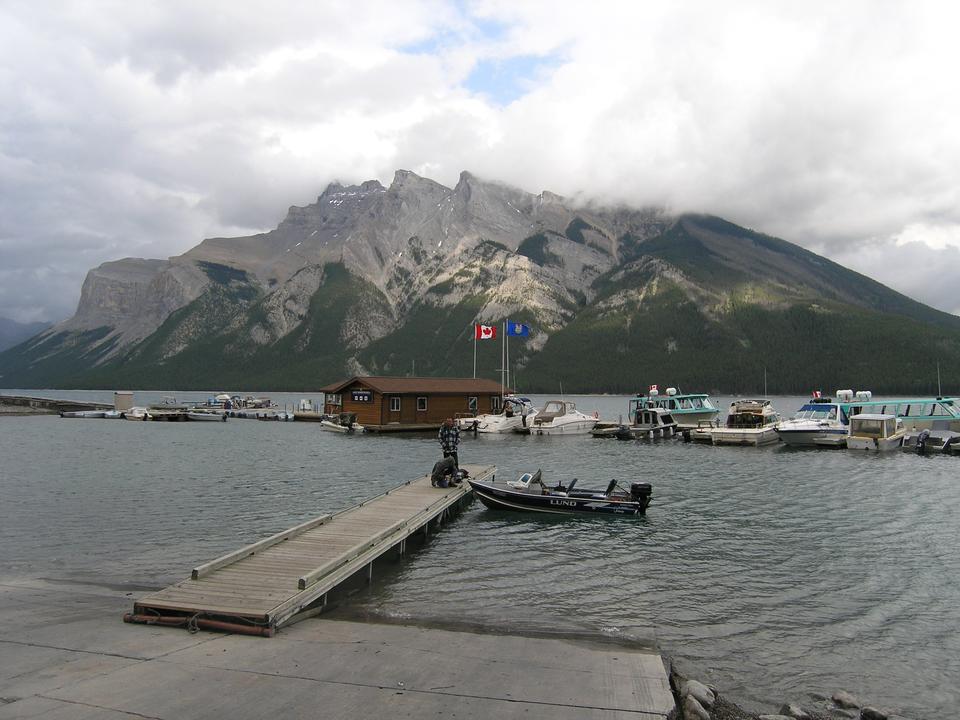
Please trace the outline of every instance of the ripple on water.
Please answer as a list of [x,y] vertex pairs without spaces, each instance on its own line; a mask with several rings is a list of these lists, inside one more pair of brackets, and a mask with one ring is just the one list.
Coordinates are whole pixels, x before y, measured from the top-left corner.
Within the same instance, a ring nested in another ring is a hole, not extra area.
[[[954,509],[960,504],[959,458],[896,454],[880,457],[825,450],[716,448],[673,441],[626,443],[580,438],[465,437],[460,454],[466,462],[497,463],[502,477],[541,467],[547,479],[601,486],[611,479],[652,481],[655,496],[646,519],[542,518],[492,512],[475,503],[405,560],[379,569],[373,587],[350,598],[351,606],[363,612],[404,619],[434,619],[651,636],[697,673],[758,710],[789,697],[844,688],[880,704],[902,707],[905,715],[924,716],[954,706],[947,694],[960,673],[960,534]],[[429,470],[438,455],[434,437],[346,437],[318,432],[314,425],[233,421],[221,425],[73,422],[50,417],[0,420],[0,541],[7,550],[0,560],[0,575],[65,577],[158,585],[183,578],[194,565],[320,514],[345,507]],[[580,398],[579,405],[612,416],[626,408],[624,398]],[[796,399],[777,403],[782,411],[800,404]]]

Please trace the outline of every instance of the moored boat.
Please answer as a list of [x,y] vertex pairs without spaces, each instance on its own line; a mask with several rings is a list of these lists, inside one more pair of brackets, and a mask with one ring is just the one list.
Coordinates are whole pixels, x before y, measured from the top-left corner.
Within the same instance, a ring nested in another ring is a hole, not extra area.
[[669,411],[659,408],[640,409],[631,401],[630,414],[631,424],[621,423],[598,423],[591,432],[594,437],[609,438],[614,438],[622,440],[643,439],[649,439],[672,436],[676,431],[677,425]]
[[820,397],[816,392],[813,397],[807,402],[788,420],[781,421],[775,428],[780,440],[789,446],[800,447],[845,447],[849,421],[847,413],[838,403],[829,398]]
[[503,398],[503,409],[498,413],[485,414],[472,418],[458,418],[458,424],[461,429],[474,430],[481,433],[499,434],[512,432],[516,429],[530,427],[538,412],[529,398],[509,395]]
[[891,414],[861,413],[850,418],[850,424],[846,443],[848,450],[863,451],[884,452],[894,450],[902,446],[906,433],[902,420]]
[[477,497],[489,508],[498,510],[527,511],[552,514],[644,515],[651,499],[652,489],[650,484],[641,482],[631,483],[630,488],[625,490],[616,480],[611,480],[605,490],[593,490],[575,489],[578,479],[572,479],[568,485],[547,486],[542,479],[542,474],[540,470],[535,473],[524,473],[516,480],[503,483],[467,479]]
[[514,432],[541,435],[560,435],[587,434],[594,428],[598,421],[597,417],[590,416],[578,410],[573,402],[558,400],[551,400],[546,402],[543,408],[537,410],[532,422],[528,419],[526,426],[517,426],[513,428]]
[[188,420],[192,421],[215,422],[225,422],[227,419],[227,414],[222,412],[187,411],[186,415]]
[[74,419],[103,419],[108,411],[104,410],[85,410],[81,411],[66,411],[60,413],[60,417]]
[[731,403],[727,419],[722,427],[712,427],[705,430],[713,445],[739,445],[758,446],[778,442],[779,438],[775,429],[781,418],[773,408],[769,400],[760,400],[740,399]]
[[705,426],[716,422],[720,412],[710,399],[708,394],[700,393],[682,393],[677,388],[671,387],[666,388],[665,395],[660,393],[657,385],[651,385],[646,394],[639,394],[631,402],[631,406],[636,405],[639,409],[659,408],[669,412],[677,423],[680,429],[688,429]]
[[956,452],[960,447],[960,433],[947,430],[922,430],[918,432],[907,432],[903,441],[902,448],[904,452],[911,452],[922,455],[927,454],[945,453]]
[[357,422],[357,417],[356,413],[344,412],[320,421],[320,427],[325,430],[342,433],[347,433],[364,432],[364,427]]

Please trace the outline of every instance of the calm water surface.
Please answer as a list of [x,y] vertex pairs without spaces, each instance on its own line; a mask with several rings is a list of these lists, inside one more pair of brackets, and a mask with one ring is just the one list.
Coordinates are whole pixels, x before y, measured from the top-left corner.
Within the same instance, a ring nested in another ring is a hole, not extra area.
[[[782,701],[845,688],[876,705],[891,706],[917,719],[954,710],[960,665],[960,457],[860,456],[841,450],[718,448],[669,441],[628,443],[581,437],[466,436],[461,446],[461,461],[497,465],[502,478],[541,466],[547,479],[603,485],[612,477],[652,481],[655,496],[646,519],[542,518],[492,512],[475,503],[408,560],[381,571],[372,587],[349,600],[356,610],[387,617],[595,631],[650,636],[689,670],[755,710],[770,712]],[[160,586],[184,578],[192,566],[304,520],[346,506],[428,471],[439,455],[436,440],[428,436],[344,436],[321,432],[315,424],[232,420],[224,424],[134,423],[31,417],[0,420],[0,577],[45,577]],[[626,411],[626,397],[574,397],[581,409],[613,418]],[[139,404],[173,394],[179,399],[204,399],[209,393],[145,393],[135,396]],[[111,393],[48,391],[48,396],[111,400]],[[802,398],[776,398],[775,405],[786,415],[801,405]],[[275,401],[292,404],[302,395],[273,394]]]

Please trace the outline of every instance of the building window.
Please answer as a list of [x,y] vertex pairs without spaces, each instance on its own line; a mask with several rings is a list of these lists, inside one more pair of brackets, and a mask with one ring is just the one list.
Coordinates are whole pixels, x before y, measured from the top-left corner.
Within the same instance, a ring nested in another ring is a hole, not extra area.
[[423,412],[427,410],[427,397],[417,397],[417,412]]
[[490,402],[491,404],[491,410],[495,413],[501,410],[501,396],[491,396]]
[[327,403],[333,406],[342,406],[342,401],[340,394],[331,394],[327,396]]
[[401,409],[401,398],[398,396],[390,396],[390,412],[399,412]]
[[478,396],[469,396],[468,399],[468,411],[476,416],[478,409]]

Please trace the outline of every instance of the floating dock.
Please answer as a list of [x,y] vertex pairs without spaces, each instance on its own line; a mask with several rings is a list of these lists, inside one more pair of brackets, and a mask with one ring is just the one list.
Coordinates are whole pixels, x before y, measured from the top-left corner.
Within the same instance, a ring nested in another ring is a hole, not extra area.
[[[350,508],[306,522],[194,568],[190,578],[136,601],[133,612],[124,616],[124,621],[272,636],[277,628],[316,613],[325,604],[327,592],[364,568],[372,578],[373,562],[395,547],[403,554],[407,538],[421,531],[428,535],[432,524],[439,526],[448,515],[459,508],[471,492],[468,484],[447,488],[432,487],[429,476],[422,476]],[[494,466],[463,465],[472,478],[491,479],[497,470]]]

